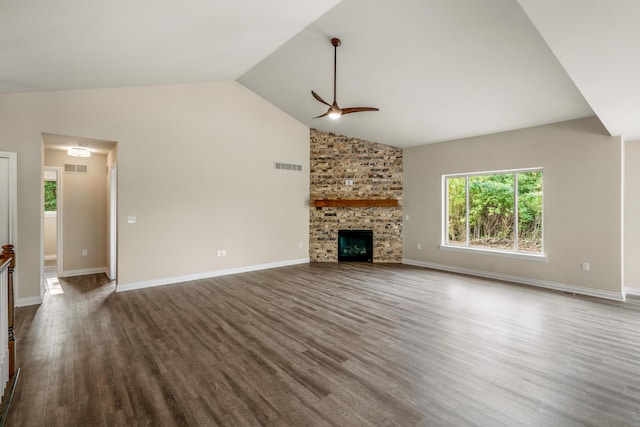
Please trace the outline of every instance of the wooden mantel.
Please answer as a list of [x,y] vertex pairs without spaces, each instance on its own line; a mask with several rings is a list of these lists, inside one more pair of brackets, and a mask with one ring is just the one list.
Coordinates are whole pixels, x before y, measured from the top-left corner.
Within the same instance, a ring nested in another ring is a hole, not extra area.
[[399,207],[398,199],[318,199],[314,201],[314,205],[316,208],[329,207]]

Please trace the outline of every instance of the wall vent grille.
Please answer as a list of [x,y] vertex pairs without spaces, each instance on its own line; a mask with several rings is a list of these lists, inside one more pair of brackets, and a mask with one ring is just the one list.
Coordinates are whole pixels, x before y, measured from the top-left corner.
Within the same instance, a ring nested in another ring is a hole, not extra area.
[[64,172],[66,173],[87,174],[88,174],[88,165],[64,164]]
[[302,165],[285,163],[277,162],[274,163],[274,168],[277,170],[283,170],[296,171],[301,172],[302,170]]

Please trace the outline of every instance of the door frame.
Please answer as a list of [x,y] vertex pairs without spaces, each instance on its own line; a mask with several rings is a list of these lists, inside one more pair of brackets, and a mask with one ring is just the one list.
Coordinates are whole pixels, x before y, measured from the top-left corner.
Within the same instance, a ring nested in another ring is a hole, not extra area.
[[[62,199],[63,191],[62,174],[63,170],[62,167],[52,166],[43,166],[43,185],[44,183],[44,170],[56,171],[56,246],[56,265],[57,275],[60,275],[63,270],[63,219],[63,208]],[[43,248],[42,260],[42,264],[44,267],[44,250]],[[42,240],[44,249],[44,225],[43,228],[43,235]]]
[[[9,242],[1,242],[0,246],[6,244],[12,244],[17,252],[21,250],[18,245],[18,220],[17,207],[18,203],[17,192],[17,153],[13,152],[0,152],[0,157],[7,158],[9,162]],[[13,275],[14,285],[14,292],[18,293],[18,276],[19,270],[17,267]]]
[[114,163],[109,172],[109,249],[109,265],[107,274],[110,280],[116,280],[116,290],[117,288],[117,210],[117,163]]

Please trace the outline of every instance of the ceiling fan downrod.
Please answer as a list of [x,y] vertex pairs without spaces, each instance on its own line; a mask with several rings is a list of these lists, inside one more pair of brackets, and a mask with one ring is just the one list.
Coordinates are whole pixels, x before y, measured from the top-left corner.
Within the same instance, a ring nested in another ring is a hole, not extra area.
[[332,38],[331,43],[334,47],[333,94],[333,104],[328,103],[318,95],[315,91],[311,91],[313,97],[318,101],[328,106],[329,108],[326,113],[313,118],[318,118],[328,116],[333,119],[337,119],[343,115],[356,112],[369,111],[379,111],[379,108],[369,107],[360,107],[340,108],[337,103],[337,93],[336,89],[337,83],[337,47],[341,45],[341,40],[337,38]]

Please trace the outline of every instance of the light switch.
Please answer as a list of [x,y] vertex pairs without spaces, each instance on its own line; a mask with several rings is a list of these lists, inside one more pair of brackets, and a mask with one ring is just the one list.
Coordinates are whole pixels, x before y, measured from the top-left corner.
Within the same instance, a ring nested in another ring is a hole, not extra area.
[[127,221],[128,223],[132,224],[136,223],[136,216],[128,216]]

